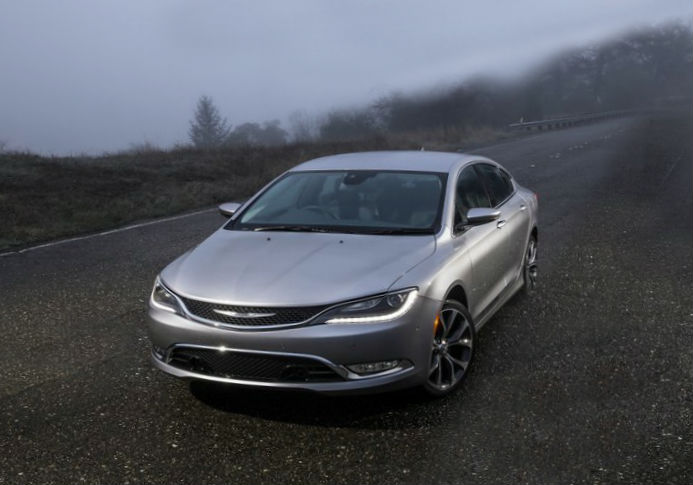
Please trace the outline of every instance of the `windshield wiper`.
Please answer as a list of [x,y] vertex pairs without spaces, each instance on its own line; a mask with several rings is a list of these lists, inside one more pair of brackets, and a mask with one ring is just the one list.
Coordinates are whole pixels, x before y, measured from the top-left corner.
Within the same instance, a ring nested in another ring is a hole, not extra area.
[[281,231],[304,232],[319,232],[321,233],[330,232],[328,229],[320,227],[313,226],[299,225],[273,225],[271,226],[260,226],[252,228],[252,231],[256,232],[263,231]]

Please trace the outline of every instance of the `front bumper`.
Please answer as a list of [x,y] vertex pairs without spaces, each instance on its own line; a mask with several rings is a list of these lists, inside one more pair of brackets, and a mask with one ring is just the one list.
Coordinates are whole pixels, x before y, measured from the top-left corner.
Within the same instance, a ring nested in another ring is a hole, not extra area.
[[[282,329],[264,330],[238,330],[209,326],[151,306],[148,313],[149,335],[153,346],[152,359],[156,367],[167,373],[180,378],[204,380],[252,387],[302,389],[332,394],[356,392],[378,392],[415,386],[425,382],[430,358],[433,321],[443,302],[419,296],[413,307],[402,317],[388,322],[316,324]],[[245,375],[211,373],[202,371],[195,366],[183,365],[175,358],[180,352],[189,350],[205,352],[220,356],[237,356],[260,360],[295,359],[301,362],[312,362],[331,372],[332,378],[326,379],[267,377],[261,378]],[[400,360],[398,367],[370,375],[360,375],[348,370],[350,364]]]

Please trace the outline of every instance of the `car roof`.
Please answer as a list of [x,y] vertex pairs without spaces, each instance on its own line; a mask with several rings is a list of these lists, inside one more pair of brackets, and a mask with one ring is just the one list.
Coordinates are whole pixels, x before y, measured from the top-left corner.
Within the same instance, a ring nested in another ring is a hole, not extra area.
[[471,161],[491,161],[484,157],[470,154],[427,151],[371,151],[332,155],[311,160],[298,165],[290,170],[292,171],[337,170],[398,170],[432,172],[449,172],[455,167]]

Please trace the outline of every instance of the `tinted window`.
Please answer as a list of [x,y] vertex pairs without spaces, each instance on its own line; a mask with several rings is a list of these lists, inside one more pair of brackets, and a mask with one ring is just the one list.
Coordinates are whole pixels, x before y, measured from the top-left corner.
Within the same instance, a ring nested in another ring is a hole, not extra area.
[[484,186],[473,167],[467,167],[460,173],[456,188],[456,199],[455,203],[456,207],[454,225],[461,223],[466,222],[466,215],[469,209],[474,208],[484,208],[491,207],[490,201]]
[[513,190],[512,183],[508,174],[494,166],[486,164],[479,164],[475,166],[483,178],[487,189],[491,198],[491,202],[494,207],[500,204],[512,194]]

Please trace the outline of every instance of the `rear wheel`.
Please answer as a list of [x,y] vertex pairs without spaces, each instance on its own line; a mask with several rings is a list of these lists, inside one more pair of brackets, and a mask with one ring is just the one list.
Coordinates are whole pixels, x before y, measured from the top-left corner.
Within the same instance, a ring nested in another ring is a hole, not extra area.
[[436,396],[441,396],[449,393],[459,386],[466,375],[473,356],[476,337],[472,320],[466,308],[458,302],[453,300],[447,300],[443,306],[435,321],[434,330],[427,382],[424,386],[427,392]]

